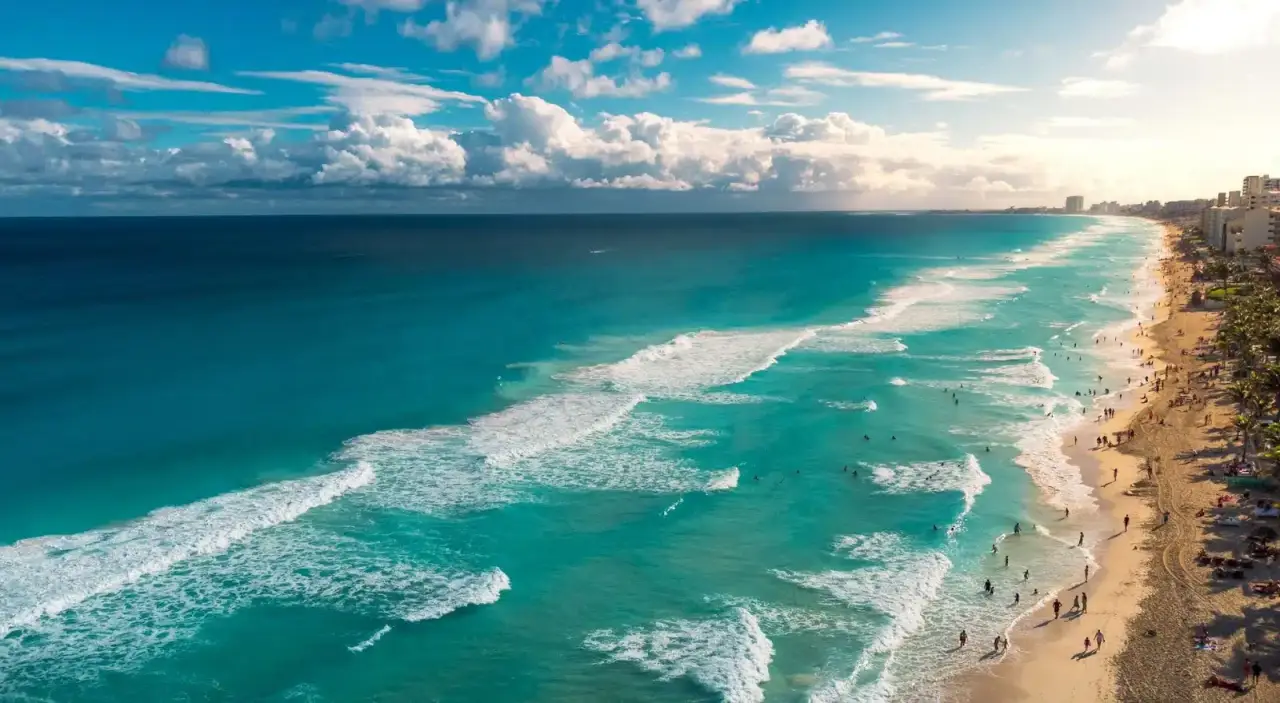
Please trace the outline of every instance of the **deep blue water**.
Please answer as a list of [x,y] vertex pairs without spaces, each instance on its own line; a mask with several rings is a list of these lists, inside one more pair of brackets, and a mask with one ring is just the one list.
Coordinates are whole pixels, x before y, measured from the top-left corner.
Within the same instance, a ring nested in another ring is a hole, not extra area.
[[[1059,435],[1083,408],[1073,393],[1098,373],[1123,386],[1124,357],[1095,351],[1092,336],[1126,323],[1149,290],[1132,279],[1155,239],[1142,221],[1009,216],[783,214],[593,217],[0,220],[0,581],[0,694],[55,700],[615,701],[886,700],[976,662],[943,656],[937,640],[966,625],[976,640],[1007,627],[1019,611],[979,596],[992,541],[1058,505],[1092,506],[1091,492],[1057,449]],[[1056,536],[1029,532],[1001,544],[1046,593],[1088,556],[1062,560]],[[1085,349],[1068,362],[1068,342]]]

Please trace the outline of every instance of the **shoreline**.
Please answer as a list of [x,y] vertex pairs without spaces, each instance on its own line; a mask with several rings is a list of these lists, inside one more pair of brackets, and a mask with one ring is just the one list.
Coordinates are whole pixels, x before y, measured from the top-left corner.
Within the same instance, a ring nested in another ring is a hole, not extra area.
[[[1083,571],[1026,613],[1008,631],[1009,651],[992,666],[963,676],[959,682],[971,700],[1033,700],[1045,703],[1116,700],[1115,657],[1127,644],[1129,628],[1149,590],[1146,579],[1148,552],[1142,547],[1144,528],[1152,524],[1156,514],[1148,499],[1150,492],[1132,486],[1143,475],[1143,455],[1133,441],[1096,449],[1087,440],[1133,428],[1142,413],[1159,403],[1159,396],[1142,383],[1123,390],[1132,394],[1128,399],[1117,397],[1093,404],[1093,410],[1114,409],[1113,417],[1075,426],[1062,437],[1062,452],[1081,471],[1083,480],[1092,490],[1099,506],[1089,514],[1064,518],[1042,503],[1037,508],[1054,534],[1073,536],[1083,530],[1090,553],[1079,563],[1092,565],[1087,582]],[[1153,378],[1166,367],[1170,350],[1159,332],[1171,319],[1168,297],[1177,286],[1164,262],[1173,252],[1176,229],[1162,222],[1160,236],[1163,242],[1154,271],[1160,286],[1155,305],[1155,320],[1144,320],[1146,309],[1135,319],[1142,323],[1125,330],[1125,343],[1144,349],[1143,358],[1155,357],[1156,365],[1149,372]],[[1107,639],[1103,647],[1084,652],[1083,640],[1101,630]],[[1072,599],[1081,594],[1089,595],[1088,612],[1072,611]],[[1063,603],[1061,617],[1055,619],[1050,605],[1054,596]],[[1072,438],[1093,431],[1084,444],[1076,445]],[[1145,390],[1150,401],[1146,405],[1137,399]],[[1124,516],[1131,518],[1128,530],[1123,527]]]

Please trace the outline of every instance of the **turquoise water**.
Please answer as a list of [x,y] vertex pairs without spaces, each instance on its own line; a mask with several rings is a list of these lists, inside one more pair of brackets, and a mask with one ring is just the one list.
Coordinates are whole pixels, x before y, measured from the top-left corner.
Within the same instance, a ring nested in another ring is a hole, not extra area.
[[981,664],[978,652],[948,652],[961,626],[982,645],[1085,564],[1089,551],[1068,549],[1080,529],[1092,545],[1094,496],[1060,450],[1061,435],[1091,418],[1089,388],[1120,390],[1134,371],[1129,351],[1093,341],[1123,329],[1157,292],[1142,264],[1154,262],[1155,230],[1142,220],[1014,216],[793,214],[737,216],[0,221],[0,447],[0,696],[36,700],[594,701],[933,700],[947,675]]

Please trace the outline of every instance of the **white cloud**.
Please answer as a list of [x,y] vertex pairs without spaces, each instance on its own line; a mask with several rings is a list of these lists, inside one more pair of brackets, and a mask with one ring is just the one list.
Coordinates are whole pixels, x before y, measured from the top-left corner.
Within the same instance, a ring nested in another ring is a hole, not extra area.
[[592,50],[589,55],[589,60],[596,63],[601,63],[610,61],[625,56],[631,56],[634,52],[634,48],[624,46],[616,42],[612,42]]
[[825,94],[800,86],[784,86],[757,92],[750,90],[742,92],[696,99],[700,102],[719,105],[799,107],[816,105],[826,98]]
[[208,48],[202,39],[183,34],[178,36],[166,52],[164,62],[167,66],[192,70],[208,70]]
[[338,108],[331,106],[321,105],[300,107],[244,111],[154,111],[150,112],[136,111],[118,111],[113,113],[115,117],[139,122],[154,121],[214,126],[232,126],[266,128],[282,130],[306,130],[313,131],[329,129],[327,124],[291,122],[293,118],[302,116],[327,115],[334,113]]
[[876,44],[875,43],[874,48],[887,49],[899,49],[916,47],[913,42],[893,41]]
[[436,20],[421,26],[408,18],[398,27],[401,35],[431,44],[441,51],[452,52],[463,46],[471,46],[480,60],[492,60],[508,47],[514,45],[513,15],[535,15],[541,12],[542,0],[452,0],[446,4],[446,17],[444,21]]
[[704,16],[729,14],[741,0],[637,0],[637,7],[653,25],[656,31],[660,31],[685,28],[695,23]]
[[262,93],[258,91],[235,88],[208,82],[170,79],[154,75],[134,73],[82,62],[39,58],[20,59],[0,57],[0,70],[53,73],[72,78],[107,83],[122,91],[181,91],[257,95]]
[[715,74],[707,79],[711,82],[724,87],[733,88],[744,90],[753,90],[756,88],[755,84],[748,80],[743,78],[722,74]]
[[943,44],[938,44],[936,45],[929,45],[921,46],[920,49],[927,51],[946,51],[949,49],[949,45]]
[[244,71],[237,74],[244,76],[298,82],[323,86],[330,90],[326,100],[333,104],[340,105],[355,113],[366,114],[381,114],[418,115],[434,112],[443,101],[471,103],[484,103],[484,98],[455,91],[449,91],[422,84],[398,82],[381,78],[356,77],[315,70],[301,71]]
[[639,66],[649,68],[655,67],[661,64],[665,56],[664,50],[660,48],[645,50],[635,46],[624,46],[614,41],[593,50],[589,55],[589,60],[595,63],[604,63],[628,56]]
[[925,100],[936,101],[963,100],[1007,93],[1024,91],[1023,88],[987,83],[951,80],[929,75],[917,74],[864,72],[846,70],[820,62],[806,62],[789,66],[784,70],[787,78],[826,85],[848,87],[877,87],[902,89],[922,92]]
[[1128,66],[1140,51],[1147,48],[1163,48],[1203,55],[1218,55],[1280,45],[1280,3],[1275,0],[1181,0],[1168,5],[1152,24],[1138,26],[1129,33],[1124,43],[1115,50],[1099,54],[1107,59],[1107,68],[1118,69]]
[[[1035,202],[1057,200],[1067,189],[1084,190],[1116,164],[1140,163],[1143,157],[1169,152],[1168,145],[1147,140],[1068,139],[1016,134],[981,137],[970,147],[957,147],[945,131],[896,133],[837,112],[816,119],[788,113],[754,127],[729,129],[642,112],[634,115],[602,115],[591,124],[540,98],[515,94],[485,105],[486,127],[454,133],[417,125],[408,117],[383,113],[344,115],[309,140],[279,141],[270,129],[177,147],[154,148],[135,138],[144,133],[133,116],[116,115],[117,122],[105,126],[95,141],[67,126],[46,120],[0,119],[0,174],[11,194],[18,188],[87,192],[146,193],[231,186],[241,189],[273,184],[491,188],[548,187],[666,190],[828,192],[867,195],[866,204],[935,203],[967,204],[979,195],[989,198],[1033,197]],[[787,92],[781,88],[752,96],[755,100]],[[280,194],[279,187],[259,192]]]
[[325,14],[314,26],[312,32],[314,38],[322,41],[334,38],[345,37],[351,34],[353,27],[352,19],[350,15],[341,16],[337,15]]
[[678,59],[692,59],[702,57],[702,52],[698,44],[691,44],[676,50],[673,52],[673,56]]
[[320,134],[316,143],[324,157],[324,165],[310,177],[315,184],[334,184],[426,186],[459,183],[465,174],[466,152],[447,133],[418,127],[407,117],[383,114],[376,115],[352,116],[345,124]]
[[343,62],[344,63],[332,63],[328,66],[350,73],[365,75],[395,81],[411,82],[428,81],[427,77],[409,72],[405,69],[400,67],[386,67],[368,64]]
[[868,43],[888,41],[901,38],[903,35],[899,33],[890,31],[884,31],[871,36],[862,36],[853,38],[849,40],[852,43]]
[[379,10],[385,10],[406,13],[419,11],[426,4],[426,0],[338,0],[343,4],[355,8],[363,9],[367,13],[375,13]]
[[1059,116],[1050,118],[1043,123],[1044,128],[1053,129],[1096,128],[1107,128],[1126,127],[1135,125],[1136,121],[1130,118],[1103,118]]
[[757,32],[743,51],[749,54],[772,54],[796,51],[808,51],[829,47],[832,41],[823,23],[814,20],[810,20],[801,26],[790,27],[779,30],[773,27]]
[[1089,98],[1108,99],[1124,97],[1133,94],[1137,88],[1135,84],[1125,81],[1087,78],[1081,77],[1070,77],[1062,79],[1062,86],[1059,90],[1059,96],[1073,98]]
[[546,89],[567,89],[575,98],[614,97],[635,98],[666,90],[671,86],[670,74],[663,72],[652,78],[636,74],[625,77],[621,81],[611,76],[595,75],[595,65],[589,60],[572,61],[560,56],[553,56],[548,66],[529,80],[529,84]]
[[704,103],[720,105],[746,105],[753,106],[759,104],[756,99],[753,93],[749,92],[736,93],[704,98],[697,98],[697,100]]

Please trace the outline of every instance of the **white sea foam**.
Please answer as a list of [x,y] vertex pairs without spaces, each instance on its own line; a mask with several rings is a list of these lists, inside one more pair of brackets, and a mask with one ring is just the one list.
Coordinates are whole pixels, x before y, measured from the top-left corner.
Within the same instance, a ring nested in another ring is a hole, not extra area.
[[890,354],[906,351],[908,347],[899,338],[879,336],[872,331],[847,324],[821,328],[817,330],[816,334],[802,345],[803,349],[814,351],[856,354]]
[[33,538],[0,549],[0,639],[11,631],[65,611],[93,597],[118,590],[149,575],[162,573],[189,559],[220,553],[257,531],[294,520],[308,512],[374,480],[374,469],[363,463],[347,470],[320,476],[268,484],[244,491],[226,494],[184,506],[159,509],[138,520],[74,535]]
[[789,350],[804,342],[815,334],[812,329],[785,329],[760,332],[729,332],[707,331],[680,335],[668,342],[647,347],[620,362],[583,368],[568,374],[569,379],[583,383],[603,385],[621,391],[655,397],[684,397],[701,390],[740,383],[754,374],[770,367]]
[[723,471],[713,472],[711,478],[707,481],[706,488],[707,491],[715,491],[730,490],[737,487],[739,479],[739,469],[735,467]]
[[1057,378],[1048,367],[1044,364],[1039,354],[1032,359],[1024,363],[1001,366],[981,371],[981,375],[985,380],[995,383],[1025,387],[1052,389]]
[[666,680],[683,677],[718,695],[727,703],[757,703],[764,700],[761,684],[769,679],[769,665],[773,656],[773,644],[762,630],[756,617],[744,608],[737,608],[722,618],[699,620],[661,620],[647,628],[621,633],[609,629],[590,633],[583,644],[588,648],[606,655],[609,661],[631,663]]
[[840,401],[822,400],[821,403],[826,406],[838,410],[872,412],[876,411],[878,407],[874,400],[870,400],[855,402]]
[[360,653],[376,644],[385,634],[389,633],[392,629],[390,625],[385,625],[370,637],[355,645],[348,647],[348,650],[354,653]]
[[964,509],[961,519],[971,510],[976,499],[991,481],[974,455],[968,454],[963,459],[937,462],[928,462],[896,466],[882,465],[871,465],[873,481],[888,493],[902,494],[922,492],[960,492],[964,497]]
[[811,701],[882,701],[890,699],[897,691],[893,667],[897,651],[924,623],[924,613],[938,596],[943,581],[951,567],[950,559],[938,552],[886,554],[882,564],[848,571],[804,572],[775,571],[775,576],[804,588],[825,593],[837,602],[850,607],[874,609],[887,617],[888,621],[876,634],[869,645],[864,648],[849,674],[825,681],[810,692]]
[[908,381],[898,377],[890,379],[889,384],[896,386],[903,386],[908,385]]
[[729,596],[714,596],[706,598],[709,602],[732,608],[743,608],[756,617],[762,630],[769,636],[782,636],[804,633],[828,637],[835,635],[850,636],[863,636],[873,629],[866,621],[855,616],[843,614],[836,608],[824,609],[810,608],[767,602],[758,599]]
[[[601,431],[582,432],[559,420],[543,426],[566,428],[555,442],[520,431],[504,437],[505,422],[485,426],[493,434],[477,444],[466,427],[374,433],[351,441],[340,458],[370,462],[379,471],[378,489],[360,493],[357,499],[377,505],[440,515],[483,509],[534,498],[538,489],[664,493],[724,490],[737,486],[737,469],[703,472],[671,452],[673,447],[706,445],[709,433],[667,429],[660,414],[632,411]],[[510,459],[495,468],[481,452],[494,448]],[[536,444],[536,452],[520,445],[525,440]],[[596,418],[589,416],[582,421],[588,427]]]
[[1062,449],[1063,437],[1082,423],[1081,402],[1066,396],[1060,396],[1044,401],[1042,417],[1007,429],[1009,433],[1017,437],[1016,445],[1020,453],[1015,459],[1015,463],[1024,468],[1037,486],[1043,491],[1046,502],[1057,508],[1093,509],[1097,506],[1092,490],[1084,483],[1080,469],[1073,465]]
[[877,532],[872,534],[843,536],[838,538],[833,547],[834,551],[854,559],[873,561],[891,561],[902,557],[908,550],[901,536],[896,533]]
[[662,517],[666,517],[683,503],[684,498],[681,497],[665,509],[662,513]]
[[508,466],[522,459],[562,447],[570,446],[593,434],[604,433],[623,421],[645,398],[641,395],[608,393],[578,394],[567,393],[541,396],[500,411],[472,420],[469,446],[494,466]]
[[[110,592],[102,592],[65,611],[25,623],[0,640],[0,691],[50,680],[93,681],[104,670],[129,671],[196,634],[209,618],[226,617],[254,605],[325,607],[369,617],[422,620],[441,617],[462,607],[493,602],[510,583],[499,569],[476,573],[419,563],[415,552],[389,541],[370,542],[348,534],[349,523],[339,519],[332,530],[319,520],[291,522],[255,532],[221,552],[195,556],[172,566],[168,571],[149,574]],[[337,507],[331,519],[345,514]]]

